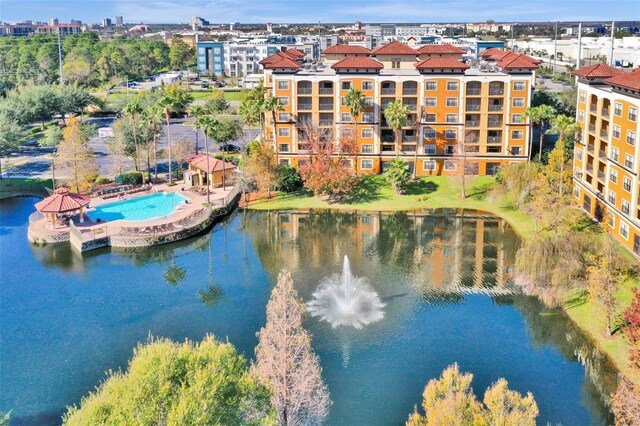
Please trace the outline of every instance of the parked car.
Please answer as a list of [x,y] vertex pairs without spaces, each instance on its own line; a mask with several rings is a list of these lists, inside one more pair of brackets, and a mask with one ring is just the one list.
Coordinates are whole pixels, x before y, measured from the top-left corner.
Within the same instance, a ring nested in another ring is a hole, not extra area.
[[242,150],[237,145],[229,144],[225,144],[220,147],[220,151],[230,153],[238,153]]
[[218,81],[215,81],[211,84],[213,84],[213,87],[217,88],[221,88],[225,86],[224,85],[222,82]]

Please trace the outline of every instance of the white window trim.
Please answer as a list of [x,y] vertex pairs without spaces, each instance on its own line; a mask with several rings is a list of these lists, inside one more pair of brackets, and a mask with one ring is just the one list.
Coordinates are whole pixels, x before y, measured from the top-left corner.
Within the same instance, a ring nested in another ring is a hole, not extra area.
[[[361,138],[373,138],[373,129],[369,128],[365,128],[361,129]],[[368,136],[364,135],[365,131],[369,131],[370,133],[370,135]]]
[[[433,144],[426,144],[425,147],[425,155],[436,155],[437,151],[437,145]],[[428,152],[430,151],[426,148],[430,148],[433,147],[433,151],[432,152]]]
[[[520,130],[512,130],[511,133],[511,139],[514,140],[523,140],[524,138],[524,131]],[[519,132],[519,137],[515,137],[514,134]]]
[[[622,103],[617,102],[615,103],[614,104],[614,115],[620,117],[623,115],[623,107]],[[618,105],[620,107],[619,109],[620,113],[619,114],[617,113],[618,107],[617,109]]]
[[[445,171],[457,171],[457,163],[454,161],[449,160],[445,160],[444,162],[443,169]],[[447,168],[447,164],[453,165],[453,168]]]
[[[524,81],[514,81],[513,90],[516,91],[526,91],[526,82]],[[520,86],[517,85],[522,85],[522,88],[520,89],[516,88]]]
[[[290,128],[286,127],[279,127],[278,130],[278,136],[283,137],[290,137]],[[286,134],[283,134],[283,131],[286,131]]]
[[[525,98],[521,98],[519,97],[517,98],[513,98],[512,105],[512,107],[517,108],[521,108],[525,106]],[[517,101],[518,102],[521,101],[522,103],[522,105],[516,105]]]
[[[626,241],[627,240],[629,239],[629,225],[625,222],[621,220],[620,222],[619,231],[619,235],[623,237]],[[626,237],[622,232],[623,228],[623,224],[625,228],[626,226]]]
[[[460,86],[458,81],[447,81],[446,86],[446,91],[452,92],[459,91],[459,86]],[[456,84],[457,86],[456,88],[452,89],[449,88],[449,84]]]
[[[367,159],[361,159],[361,161],[360,168],[363,170],[373,170],[373,160]],[[371,163],[371,167],[365,167],[364,164],[366,161],[368,165],[369,161]]]
[[[423,160],[423,170],[426,171],[435,171],[437,167],[437,164],[435,160]],[[427,163],[432,164],[433,164],[433,168],[428,168],[426,167]]]
[[[457,139],[458,135],[457,134],[457,130],[455,129],[446,129],[444,133],[445,135],[445,139],[449,140],[453,140]],[[455,134],[455,136],[453,137],[447,137],[447,132],[454,132]]]
[[[438,90],[438,82],[436,81],[428,81],[426,82],[425,83],[425,91],[433,92]],[[429,84],[433,84],[436,86],[433,89],[429,88]]]
[[[428,107],[432,108],[433,107],[437,107],[437,98],[435,97],[426,97],[425,100],[425,106]],[[433,105],[429,105],[428,100],[433,100],[434,102],[434,104]]]

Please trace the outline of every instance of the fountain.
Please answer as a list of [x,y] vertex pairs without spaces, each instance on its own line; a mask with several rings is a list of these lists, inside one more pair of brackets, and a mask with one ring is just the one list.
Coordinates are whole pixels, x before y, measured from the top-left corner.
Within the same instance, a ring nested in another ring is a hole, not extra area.
[[384,309],[385,305],[380,299],[378,295],[370,285],[365,277],[354,277],[351,271],[348,258],[345,254],[342,274],[334,274],[323,279],[312,296],[312,300],[307,303],[307,310],[311,315],[327,322],[334,328],[341,327],[352,327],[359,330],[364,326],[381,320],[384,316]]

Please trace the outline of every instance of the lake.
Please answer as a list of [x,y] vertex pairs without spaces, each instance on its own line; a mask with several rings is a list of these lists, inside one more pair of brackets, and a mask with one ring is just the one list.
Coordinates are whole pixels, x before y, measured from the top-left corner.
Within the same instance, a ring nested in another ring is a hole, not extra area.
[[76,403],[106,377],[105,371],[125,368],[135,346],[152,335],[180,340],[199,339],[209,333],[231,342],[250,359],[257,342],[255,334],[266,321],[265,307],[279,270],[289,268],[300,296],[307,303],[317,298],[320,281],[342,271],[344,255],[348,257],[353,275],[364,279],[366,287],[381,301],[376,317],[361,317],[360,328],[332,323],[331,312],[306,318],[305,325],[311,333],[333,401],[328,425],[401,425],[420,401],[425,384],[456,361],[464,372],[473,373],[475,394],[481,399],[485,389],[502,376],[507,379],[511,388],[523,393],[531,390],[540,408],[539,424],[606,425],[613,420],[604,400],[616,388],[615,370],[562,312],[546,309],[534,298],[520,295],[511,281],[519,238],[505,222],[486,213],[461,210],[441,210],[399,213],[265,212],[237,212],[207,233],[181,242],[142,250],[120,251],[104,249],[79,255],[66,246],[34,247],[27,242],[26,229],[35,199],[0,200],[0,358],[0,411],[12,410],[12,425],[59,424],[66,405]]

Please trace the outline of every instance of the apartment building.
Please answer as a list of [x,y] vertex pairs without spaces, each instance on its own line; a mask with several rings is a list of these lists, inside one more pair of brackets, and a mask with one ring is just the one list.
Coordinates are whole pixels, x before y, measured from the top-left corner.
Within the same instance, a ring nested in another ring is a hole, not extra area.
[[62,35],[68,35],[79,34],[82,32],[82,28],[78,25],[68,24],[57,24],[51,25],[41,26],[37,27],[36,34],[56,34],[60,33]]
[[[466,157],[467,174],[494,175],[501,164],[528,160],[530,148],[530,128],[524,113],[530,104],[537,63],[526,55],[487,49],[478,69],[461,62],[464,50],[451,45],[425,45],[416,50],[396,40],[370,51],[361,46],[335,45],[323,51],[324,59],[320,66],[303,65],[300,61],[281,52],[260,62],[265,70],[265,84],[269,96],[277,97],[282,108],[268,124],[275,139],[273,146],[277,151],[280,162],[296,166],[310,160],[302,140],[299,124],[309,122],[332,131],[335,139],[349,137],[355,139],[359,153],[349,162],[358,173],[382,173],[389,162],[397,156],[403,158],[418,175],[456,175],[461,173],[461,158]],[[399,138],[384,117],[384,109],[396,99],[401,99],[411,112]],[[356,88],[364,92],[366,107],[355,122],[344,100],[349,88]]]
[[639,144],[640,130],[638,114],[640,107],[640,69],[636,68],[633,72],[627,73],[604,64],[598,64],[574,71],[578,84],[577,121],[581,129],[581,136],[575,145],[574,162],[574,201],[599,222],[626,247],[640,257],[640,184],[638,176],[640,169],[640,160]]

